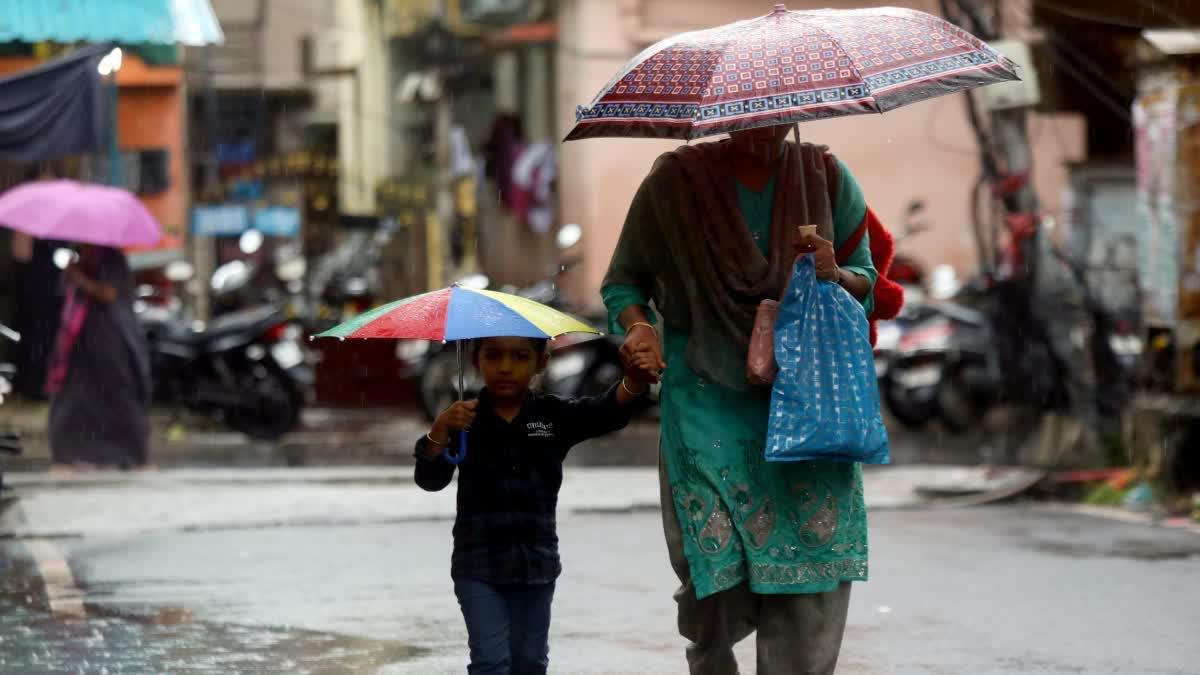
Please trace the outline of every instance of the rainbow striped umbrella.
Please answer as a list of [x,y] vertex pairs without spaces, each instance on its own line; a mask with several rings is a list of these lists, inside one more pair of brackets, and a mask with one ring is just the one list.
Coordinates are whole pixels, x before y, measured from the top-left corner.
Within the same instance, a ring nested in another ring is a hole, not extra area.
[[[397,301],[374,309],[318,335],[313,338],[364,339],[410,339],[446,342],[456,341],[459,364],[459,394],[463,392],[463,358],[462,341],[492,337],[520,337],[551,339],[567,333],[600,333],[598,331],[568,315],[526,298],[498,292],[455,286]],[[458,464],[466,458],[466,433],[459,436],[459,450],[453,454],[448,447],[443,455],[450,463]]]
[[549,339],[568,333],[599,333],[595,329],[559,311],[525,298],[504,293],[453,286],[448,288],[396,301],[372,310],[316,336],[320,338],[361,339],[379,338],[442,341],[455,341],[495,337],[523,337]]

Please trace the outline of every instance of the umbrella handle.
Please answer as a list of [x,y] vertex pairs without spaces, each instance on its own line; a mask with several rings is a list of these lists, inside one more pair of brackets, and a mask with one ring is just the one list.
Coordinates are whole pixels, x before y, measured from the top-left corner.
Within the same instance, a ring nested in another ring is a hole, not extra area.
[[443,459],[447,462],[453,465],[461,464],[467,457],[467,431],[463,430],[457,434],[457,442],[452,444],[456,447],[456,451],[452,453],[449,446],[443,449]]

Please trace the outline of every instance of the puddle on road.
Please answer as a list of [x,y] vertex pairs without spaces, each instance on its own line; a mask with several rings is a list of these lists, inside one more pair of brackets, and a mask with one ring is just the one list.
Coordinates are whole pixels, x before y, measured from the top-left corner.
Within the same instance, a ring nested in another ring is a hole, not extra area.
[[422,655],[426,650],[400,643],[292,628],[222,624],[193,620],[186,610],[165,608],[139,614],[121,615],[88,604],[88,619],[57,619],[45,611],[45,595],[30,561],[0,561],[0,673],[51,672],[124,673],[166,672],[181,673],[268,673],[318,675],[337,673],[372,673]]

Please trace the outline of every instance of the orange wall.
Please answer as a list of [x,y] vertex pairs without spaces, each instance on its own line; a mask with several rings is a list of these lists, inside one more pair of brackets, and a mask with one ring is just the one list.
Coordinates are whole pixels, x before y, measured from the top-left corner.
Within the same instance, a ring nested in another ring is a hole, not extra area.
[[[181,236],[186,228],[186,188],[188,180],[184,158],[184,134],[185,106],[183,92],[183,73],[180,67],[148,67],[138,58],[126,51],[119,75],[118,122],[119,144],[122,150],[165,148],[169,154],[169,187],[164,193],[143,198],[143,202],[170,235]],[[39,61],[29,58],[0,58],[0,76],[16,73],[38,65]]]
[[185,231],[186,187],[187,177],[184,159],[184,105],[181,87],[159,87],[147,88],[122,86],[118,98],[119,145],[124,150],[165,148],[169,154],[169,187],[164,193],[142,197],[143,202],[164,227],[164,232],[181,237]]

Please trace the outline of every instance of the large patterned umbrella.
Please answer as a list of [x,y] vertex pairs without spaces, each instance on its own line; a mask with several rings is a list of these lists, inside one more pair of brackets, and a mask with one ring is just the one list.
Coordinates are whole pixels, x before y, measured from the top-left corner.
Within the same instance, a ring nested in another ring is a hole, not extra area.
[[589,106],[578,109],[577,124],[565,140],[612,136],[693,139],[737,130],[864,113],[880,113],[922,100],[984,85],[1018,79],[1015,64],[969,33],[940,18],[916,10],[897,8],[791,11],[778,4],[773,12],[763,17],[671,37],[648,48],[627,64]]

